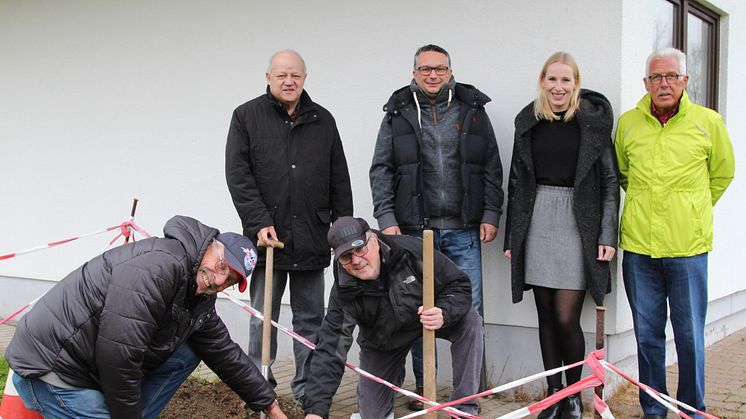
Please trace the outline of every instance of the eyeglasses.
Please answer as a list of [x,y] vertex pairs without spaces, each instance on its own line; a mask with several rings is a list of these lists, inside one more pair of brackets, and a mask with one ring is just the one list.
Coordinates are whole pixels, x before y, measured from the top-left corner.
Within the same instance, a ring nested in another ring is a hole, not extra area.
[[431,66],[421,66],[416,68],[420,75],[425,76],[426,76],[430,75],[432,71],[435,71],[436,75],[441,76],[446,74],[449,69],[449,67],[445,66],[429,67]]
[[216,247],[218,255],[218,260],[215,262],[214,269],[215,272],[221,274],[226,275],[230,273],[230,269],[228,265],[225,261],[223,255],[223,245],[215,240],[213,242]]
[[668,84],[671,84],[679,80],[684,75],[677,74],[668,74],[664,75],[658,74],[653,74],[648,77],[649,81],[654,84],[660,84],[665,77]]
[[354,249],[339,256],[338,261],[343,265],[347,265],[351,263],[353,255],[360,257],[365,256],[368,252],[368,240],[366,240],[365,244],[362,246]]

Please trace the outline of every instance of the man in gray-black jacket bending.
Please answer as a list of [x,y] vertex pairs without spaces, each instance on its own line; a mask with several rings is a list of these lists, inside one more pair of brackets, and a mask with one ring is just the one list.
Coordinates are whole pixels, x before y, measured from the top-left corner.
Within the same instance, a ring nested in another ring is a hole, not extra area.
[[25,405],[47,417],[155,418],[188,376],[202,360],[255,411],[265,410],[271,418],[285,418],[275,399],[275,393],[239,345],[232,341],[225,325],[215,312],[216,293],[236,283],[242,293],[257,259],[256,250],[248,239],[236,233],[222,233],[189,217],[175,216],[164,227],[165,238],[151,238],[114,248],[92,259],[57,283],[20,321],[6,353],[7,360],[14,373],[13,382]]
[[[398,386],[403,383],[405,358],[413,342],[422,336],[422,327],[436,331],[436,337],[451,340],[454,388],[451,396],[452,400],[477,393],[483,354],[483,332],[482,319],[472,307],[469,278],[441,253],[435,252],[434,264],[435,280],[435,307],[422,311],[422,240],[404,235],[386,236],[369,229],[367,222],[361,218],[341,217],[332,226],[328,235],[329,244],[335,250],[334,282],[329,299],[328,310],[320,331],[318,344],[312,355],[309,378],[306,386],[304,409],[308,418],[327,417],[333,396],[340,383],[344,370],[343,358],[351,343],[347,338],[345,317],[354,319],[359,327],[360,365],[362,369]],[[390,417],[393,412],[393,390],[362,376],[358,384],[358,407],[362,419]],[[463,412],[477,414],[476,400],[456,406]]]

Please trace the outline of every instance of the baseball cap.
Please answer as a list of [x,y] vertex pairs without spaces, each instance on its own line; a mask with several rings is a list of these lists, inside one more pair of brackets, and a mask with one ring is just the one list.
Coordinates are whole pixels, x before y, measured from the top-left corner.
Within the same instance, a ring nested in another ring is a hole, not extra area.
[[349,216],[345,216],[337,219],[331,227],[327,235],[328,244],[334,249],[335,261],[341,255],[355,248],[359,248],[366,244],[366,233],[369,229],[369,224],[363,219]]
[[247,288],[248,278],[251,274],[257,262],[257,252],[251,240],[240,234],[229,232],[218,234],[215,239],[224,245],[225,251],[224,255],[226,264],[233,270],[241,275],[241,279],[238,286],[240,292],[244,292]]

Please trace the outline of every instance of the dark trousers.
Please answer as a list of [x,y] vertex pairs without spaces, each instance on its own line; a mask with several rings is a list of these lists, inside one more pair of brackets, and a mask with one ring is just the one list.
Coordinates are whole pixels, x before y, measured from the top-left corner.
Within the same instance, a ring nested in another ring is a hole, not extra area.
[[[292,312],[292,323],[294,331],[312,342],[317,342],[318,334],[324,315],[324,270],[304,271],[289,271],[275,270],[273,274],[272,319],[278,322],[283,295],[287,284],[288,275],[290,279],[290,304]],[[304,374],[304,367],[312,350],[294,339],[293,346],[296,370],[295,375],[291,383],[291,389],[296,399],[302,399],[307,378]],[[262,321],[252,316],[250,322],[249,358],[261,369],[261,361],[263,325]],[[263,266],[252,273],[249,289],[251,301],[254,308],[261,311],[264,305],[264,291],[265,271]],[[271,340],[270,367],[275,361],[277,349],[277,329],[272,327]],[[274,386],[278,385],[269,368],[268,381]]]
[[[483,356],[484,331],[481,317],[472,307],[459,322],[447,328],[436,331],[436,337],[451,341],[451,352],[453,375],[453,389],[451,401],[478,393]],[[405,376],[405,361],[410,345],[391,351],[375,351],[362,348],[360,354],[360,365],[363,370],[401,387]],[[362,419],[370,419],[387,417],[393,411],[394,392],[387,387],[361,376],[358,385],[358,408]],[[478,408],[476,399],[455,407],[465,412],[476,415]]]

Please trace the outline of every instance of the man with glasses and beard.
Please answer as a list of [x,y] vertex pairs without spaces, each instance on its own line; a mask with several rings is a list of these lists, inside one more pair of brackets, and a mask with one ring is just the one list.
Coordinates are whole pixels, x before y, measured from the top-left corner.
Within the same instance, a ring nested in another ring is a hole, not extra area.
[[[472,306],[469,278],[441,252],[435,252],[434,263],[435,289],[435,306],[427,311],[422,308],[423,244],[421,239],[405,235],[384,235],[370,228],[362,218],[340,217],[332,226],[327,236],[329,244],[334,250],[334,282],[317,346],[312,356],[304,403],[307,418],[327,417],[332,399],[340,383],[345,367],[343,358],[349,348],[345,317],[353,319],[359,327],[360,368],[400,387],[404,379],[404,365],[407,354],[414,341],[422,337],[422,328],[435,331],[436,337],[449,340],[451,344],[454,389],[451,396],[452,401],[478,392],[483,353],[483,328],[481,318]],[[362,419],[392,417],[394,393],[388,387],[363,377],[358,382],[358,409]],[[466,413],[476,414],[478,409],[476,400],[455,406]]]

